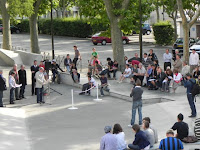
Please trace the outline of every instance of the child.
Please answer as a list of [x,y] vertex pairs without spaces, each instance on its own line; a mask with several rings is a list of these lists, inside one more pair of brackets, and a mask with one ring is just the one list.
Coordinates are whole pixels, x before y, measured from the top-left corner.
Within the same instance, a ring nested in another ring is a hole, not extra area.
[[121,75],[119,80],[118,83],[121,83],[125,78],[129,78],[129,77],[131,74],[131,69],[130,69],[128,64],[127,63],[126,68],[123,74]]

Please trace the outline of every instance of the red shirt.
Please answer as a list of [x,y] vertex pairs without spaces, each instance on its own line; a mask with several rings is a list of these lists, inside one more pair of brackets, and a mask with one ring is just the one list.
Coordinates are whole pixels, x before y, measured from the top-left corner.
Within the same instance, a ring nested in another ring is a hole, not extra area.
[[45,65],[43,64],[42,66],[40,63],[39,67],[43,67],[45,71]]
[[137,65],[139,65],[140,62],[136,60],[132,60],[132,62],[131,62],[134,67],[135,63]]

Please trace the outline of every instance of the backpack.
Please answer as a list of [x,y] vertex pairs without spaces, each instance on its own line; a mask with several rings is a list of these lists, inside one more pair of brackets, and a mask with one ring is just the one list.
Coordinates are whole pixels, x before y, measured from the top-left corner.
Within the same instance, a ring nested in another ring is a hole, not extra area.
[[184,138],[181,140],[185,143],[194,143],[198,141],[197,137],[193,136],[189,136]]
[[200,94],[200,88],[199,84],[197,84],[196,80],[195,83],[190,80],[189,80],[193,85],[191,92],[193,97],[194,97],[199,94]]
[[198,140],[200,140],[200,118],[199,118],[195,120],[194,132],[196,137],[197,137]]

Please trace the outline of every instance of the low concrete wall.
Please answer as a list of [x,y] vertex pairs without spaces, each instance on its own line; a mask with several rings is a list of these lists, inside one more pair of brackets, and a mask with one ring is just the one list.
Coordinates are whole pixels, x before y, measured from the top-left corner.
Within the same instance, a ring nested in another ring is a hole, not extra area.
[[7,50],[0,49],[0,58],[2,62],[3,60],[4,65],[12,66],[16,63],[15,62],[11,57],[8,57],[10,56],[6,54],[6,52]]
[[38,64],[42,59],[42,55],[41,54],[37,54],[23,51],[19,50],[18,50],[14,51],[14,52],[19,54],[24,65],[30,66],[33,65],[33,61],[36,60],[38,61]]

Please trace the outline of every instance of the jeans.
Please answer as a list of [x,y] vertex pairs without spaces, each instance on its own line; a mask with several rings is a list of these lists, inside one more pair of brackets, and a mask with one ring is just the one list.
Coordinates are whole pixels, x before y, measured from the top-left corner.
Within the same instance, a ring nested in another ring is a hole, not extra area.
[[71,71],[70,66],[66,66],[67,69],[70,74]]
[[108,86],[103,86],[105,87],[101,86],[100,85],[100,89],[101,95],[104,95],[103,89],[105,89],[105,91],[109,92],[110,88],[109,90]]
[[167,82],[163,82],[162,85],[162,89],[163,91],[167,91],[168,90],[169,92],[169,84],[170,82],[168,80]]
[[32,77],[32,95],[34,95],[35,94],[36,96],[36,92],[35,85],[36,81],[34,77]]
[[10,91],[10,102],[11,104],[14,100],[14,92],[15,88],[11,88]]
[[192,111],[192,115],[195,116],[196,116],[196,109],[194,101],[194,98],[191,93],[187,93],[187,96],[190,107]]
[[20,96],[18,97],[23,98],[24,98],[25,89],[25,85],[22,85],[20,88]]
[[75,65],[76,67],[78,59],[79,58],[75,58],[74,57],[73,62]]
[[139,146],[137,145],[129,144],[128,147],[133,150],[140,150]]
[[113,78],[116,78],[116,75],[117,69],[110,71],[107,69],[107,75],[109,79],[110,77],[110,73],[113,73]]
[[37,88],[37,103],[42,102],[43,94],[43,87],[41,88]]
[[141,85],[143,85],[144,76],[138,76],[134,75],[133,77],[136,83],[137,79],[139,79],[141,81]]
[[58,72],[57,70],[53,70],[52,73],[53,73],[53,77],[52,81],[55,82],[56,74],[57,76]]
[[133,101],[132,108],[132,114],[131,125],[134,125],[135,123],[136,108],[137,110],[138,108],[139,121],[139,125],[143,124],[142,123],[142,101],[140,100],[136,101]]
[[3,96],[3,91],[0,91],[0,107],[4,106],[3,105],[3,100],[2,102]]
[[19,99],[19,87],[16,87],[15,90],[15,99]]

